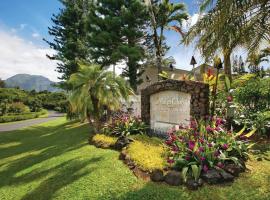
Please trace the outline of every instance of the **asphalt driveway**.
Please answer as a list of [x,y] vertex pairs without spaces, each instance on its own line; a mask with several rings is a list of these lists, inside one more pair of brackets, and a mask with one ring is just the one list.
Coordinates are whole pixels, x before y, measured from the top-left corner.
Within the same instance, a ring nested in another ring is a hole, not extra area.
[[43,117],[35,119],[21,121],[15,122],[4,124],[0,124],[0,132],[11,131],[16,130],[27,127],[35,125],[46,122],[54,120],[60,117],[64,116],[64,114],[53,111],[49,111],[49,112],[47,117]]

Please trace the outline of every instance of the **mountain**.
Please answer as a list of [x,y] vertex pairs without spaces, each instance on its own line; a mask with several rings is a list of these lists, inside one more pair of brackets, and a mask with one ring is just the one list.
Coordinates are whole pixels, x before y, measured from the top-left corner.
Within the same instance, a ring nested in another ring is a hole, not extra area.
[[47,90],[53,92],[59,91],[59,89],[52,86],[56,83],[52,81],[51,81],[47,78],[43,76],[37,75],[21,74],[17,74],[5,80],[6,87],[18,87],[22,89],[30,91],[33,90],[40,91]]

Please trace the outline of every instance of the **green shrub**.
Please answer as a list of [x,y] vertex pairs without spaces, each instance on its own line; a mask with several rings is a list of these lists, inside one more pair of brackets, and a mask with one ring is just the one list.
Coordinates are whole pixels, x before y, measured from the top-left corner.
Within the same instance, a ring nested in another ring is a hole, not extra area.
[[246,107],[249,111],[254,112],[268,110],[270,109],[270,78],[263,79],[257,78],[253,78],[246,82],[245,86],[236,89],[235,93],[236,101]]
[[92,142],[97,146],[103,148],[109,148],[111,147],[116,143],[117,139],[118,138],[108,136],[101,134],[97,134],[92,138]]
[[8,113],[25,113],[30,112],[30,111],[29,107],[25,105],[21,102],[15,102],[9,105],[8,106]]
[[47,114],[47,111],[45,110],[43,110],[39,112],[35,112],[31,113],[31,112],[19,114],[17,113],[12,115],[8,115],[0,116],[0,123],[10,122],[17,121],[25,120],[29,119],[33,119],[39,117],[39,116]]

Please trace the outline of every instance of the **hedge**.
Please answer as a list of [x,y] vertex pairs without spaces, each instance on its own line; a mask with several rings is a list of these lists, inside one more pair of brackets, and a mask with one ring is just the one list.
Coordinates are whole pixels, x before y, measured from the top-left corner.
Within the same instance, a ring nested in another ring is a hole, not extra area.
[[17,113],[13,115],[8,115],[0,116],[0,123],[10,122],[17,121],[25,120],[30,119],[36,118],[42,115],[43,115],[47,114],[47,110],[43,110],[39,112],[26,113],[18,114]]

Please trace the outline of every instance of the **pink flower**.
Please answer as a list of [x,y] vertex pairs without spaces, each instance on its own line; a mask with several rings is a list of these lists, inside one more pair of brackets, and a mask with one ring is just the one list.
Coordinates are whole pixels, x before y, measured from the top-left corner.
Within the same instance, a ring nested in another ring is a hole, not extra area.
[[168,160],[167,158],[167,163],[172,164],[174,163],[174,160],[169,158]]
[[212,148],[210,147],[213,147],[212,143],[210,143],[209,142],[208,147]]
[[193,141],[189,141],[188,146],[190,150],[193,150],[195,146],[195,142]]
[[216,131],[220,131],[222,129],[220,127],[216,127],[215,130]]
[[209,170],[208,166],[206,165],[203,166],[203,171],[206,172]]
[[204,152],[204,148],[203,147],[199,147],[199,151],[202,152]]
[[206,128],[206,131],[209,132],[213,132],[215,130],[208,125]]
[[227,97],[227,102],[232,102],[233,101],[233,97],[231,95]]
[[220,118],[217,118],[216,121],[215,126],[217,127],[224,124],[224,120]]
[[222,147],[225,151],[226,150],[229,148],[229,145],[227,144],[223,144]]
[[217,157],[221,154],[220,153],[219,151],[215,151],[214,154],[215,157]]
[[200,159],[201,161],[205,161],[207,159],[205,157],[201,157]]

